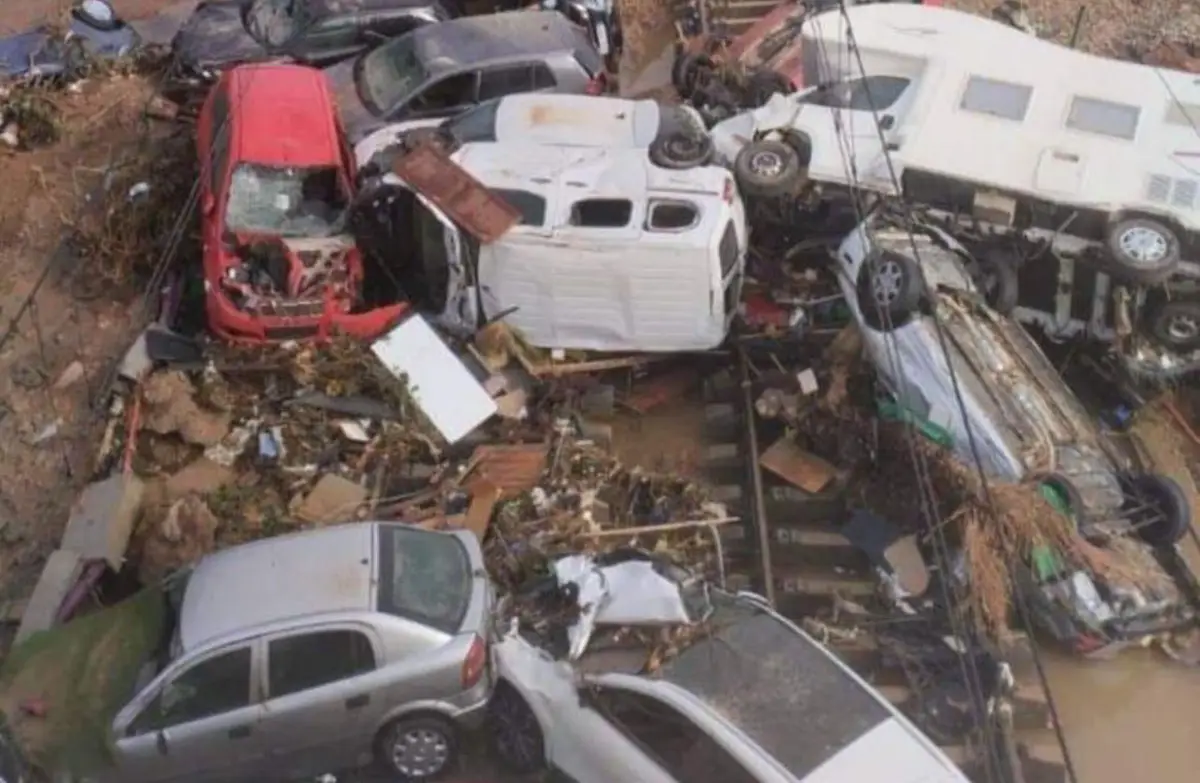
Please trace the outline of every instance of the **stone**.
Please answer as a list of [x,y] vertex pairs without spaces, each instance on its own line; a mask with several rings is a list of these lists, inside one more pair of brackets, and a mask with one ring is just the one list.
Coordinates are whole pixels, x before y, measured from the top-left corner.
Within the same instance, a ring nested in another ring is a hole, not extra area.
[[115,474],[85,488],[74,504],[59,549],[75,552],[86,560],[104,559],[114,571],[120,570],[132,530],[141,508],[144,488],[143,481],[133,474]]

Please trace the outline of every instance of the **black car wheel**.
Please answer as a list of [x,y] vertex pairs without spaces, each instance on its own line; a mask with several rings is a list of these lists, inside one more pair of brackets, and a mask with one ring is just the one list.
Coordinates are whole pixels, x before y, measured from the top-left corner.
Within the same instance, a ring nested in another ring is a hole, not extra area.
[[514,772],[528,774],[542,770],[545,766],[545,753],[544,736],[533,711],[512,685],[502,681],[497,686],[488,707],[488,720],[493,748],[497,758]]
[[456,761],[458,749],[457,732],[453,724],[446,719],[429,714],[395,721],[383,730],[377,742],[377,757],[387,771],[406,783],[421,783],[434,780],[451,769]]
[[702,72],[713,69],[712,59],[708,55],[680,52],[673,61],[671,76],[673,85],[683,99],[689,99],[695,91]]
[[763,197],[776,197],[794,191],[804,179],[804,171],[799,152],[792,146],[781,140],[763,139],[748,143],[738,154],[734,162],[734,173],[740,190],[747,195]]
[[920,272],[916,264],[905,255],[885,251],[872,254],[862,265],[857,283],[857,302],[864,322],[874,330],[890,331],[906,325],[920,306],[923,288]]
[[978,261],[978,271],[976,277],[976,283],[981,290],[988,305],[1000,315],[1008,315],[1017,307],[1019,296],[1018,271],[1012,258],[1000,248],[992,248],[982,254]]
[[1191,528],[1192,518],[1191,506],[1182,488],[1173,478],[1159,474],[1145,474],[1129,479],[1131,519],[1140,538],[1153,547],[1172,546],[1181,540]]
[[1162,222],[1148,218],[1129,218],[1114,222],[1108,229],[1106,240],[1107,248],[1118,273],[1131,281],[1146,284],[1161,283],[1173,273],[1180,259],[1180,241],[1175,232]]
[[1189,351],[1200,348],[1200,301],[1196,300],[1167,301],[1151,311],[1148,327],[1152,337],[1166,348],[1182,351]]
[[712,141],[707,135],[680,133],[674,133],[654,140],[649,147],[649,156],[652,163],[663,168],[676,170],[687,169],[707,165],[712,161],[714,153]]

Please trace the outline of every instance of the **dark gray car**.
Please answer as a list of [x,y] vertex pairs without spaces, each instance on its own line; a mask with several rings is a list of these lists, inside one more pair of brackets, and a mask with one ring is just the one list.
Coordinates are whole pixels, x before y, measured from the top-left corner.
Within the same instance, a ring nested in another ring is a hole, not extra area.
[[517,93],[541,91],[578,94],[590,91],[603,70],[603,61],[585,30],[553,11],[517,11],[460,19],[420,28],[352,61],[344,62],[327,70],[348,136],[354,143],[384,125],[400,121],[451,116],[486,100]]

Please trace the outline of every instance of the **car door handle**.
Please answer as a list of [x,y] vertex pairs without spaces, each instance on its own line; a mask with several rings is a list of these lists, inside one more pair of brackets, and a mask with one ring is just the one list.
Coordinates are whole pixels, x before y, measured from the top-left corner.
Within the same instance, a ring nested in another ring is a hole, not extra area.
[[251,734],[251,727],[248,725],[244,725],[231,728],[228,732],[228,737],[231,739],[239,739],[249,737]]
[[357,709],[368,705],[370,700],[369,694],[364,693],[348,698],[345,702],[346,709],[349,710]]

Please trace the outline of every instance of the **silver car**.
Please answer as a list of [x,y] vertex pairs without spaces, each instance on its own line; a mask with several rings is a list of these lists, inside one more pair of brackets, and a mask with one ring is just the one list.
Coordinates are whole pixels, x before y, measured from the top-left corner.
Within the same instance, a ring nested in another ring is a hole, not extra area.
[[402,780],[430,780],[451,768],[456,754],[458,727],[476,723],[492,691],[486,635],[493,597],[477,539],[469,532],[434,532],[399,524],[359,523],[302,532],[235,547],[203,558],[186,579],[169,663],[114,719],[116,767],[112,779],[128,783],[312,779],[319,774],[377,763]]

